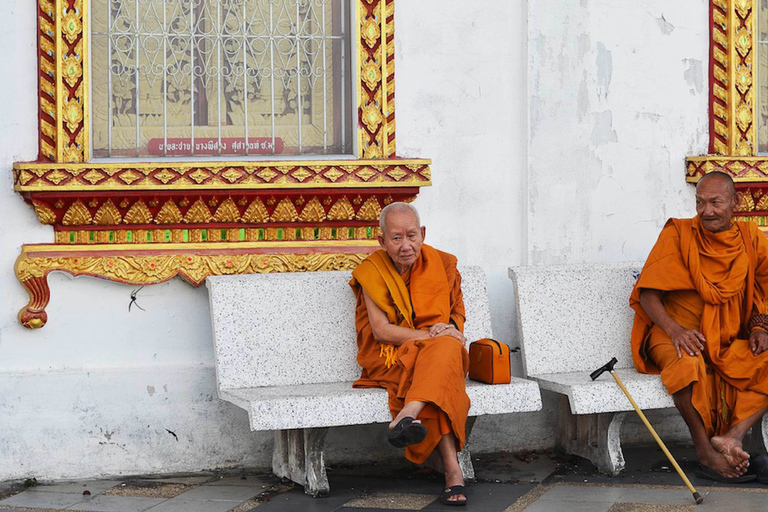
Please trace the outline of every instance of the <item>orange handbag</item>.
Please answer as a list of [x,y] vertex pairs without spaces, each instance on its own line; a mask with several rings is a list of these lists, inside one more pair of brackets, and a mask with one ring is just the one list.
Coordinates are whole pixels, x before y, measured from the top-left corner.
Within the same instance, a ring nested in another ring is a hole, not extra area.
[[511,382],[510,359],[510,351],[507,345],[491,339],[481,339],[470,344],[469,353],[470,362],[469,365],[469,378],[478,381],[490,384],[507,384]]

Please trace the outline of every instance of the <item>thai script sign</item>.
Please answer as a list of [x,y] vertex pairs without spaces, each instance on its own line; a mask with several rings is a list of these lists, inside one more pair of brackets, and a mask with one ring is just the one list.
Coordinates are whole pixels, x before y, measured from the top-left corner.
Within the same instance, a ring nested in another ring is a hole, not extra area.
[[[246,155],[246,143],[245,138],[220,138],[211,137],[201,138],[197,137],[193,140],[189,138],[168,138],[167,142],[162,138],[153,138],[149,140],[147,152],[151,155],[181,156],[200,155]],[[269,137],[248,138],[248,155],[263,155],[282,154],[284,146],[282,138],[274,138],[274,152],[273,149],[273,139]]]

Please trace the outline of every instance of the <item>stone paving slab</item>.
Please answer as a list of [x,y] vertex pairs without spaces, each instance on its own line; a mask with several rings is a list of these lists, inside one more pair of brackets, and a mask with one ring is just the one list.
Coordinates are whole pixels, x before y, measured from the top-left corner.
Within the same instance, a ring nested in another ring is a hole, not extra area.
[[49,491],[40,491],[36,489],[31,489],[23,492],[0,501],[0,506],[11,507],[48,508],[50,509],[61,510],[66,509],[85,500],[81,489],[80,494]]
[[96,480],[94,481],[85,481],[71,482],[56,484],[39,484],[33,489],[40,492],[52,492],[78,494],[82,495],[83,491],[88,490],[93,496],[122,483],[118,480]]
[[143,512],[167,500],[160,498],[132,497],[121,496],[100,496],[90,497],[84,501],[69,508],[81,511],[116,512]]

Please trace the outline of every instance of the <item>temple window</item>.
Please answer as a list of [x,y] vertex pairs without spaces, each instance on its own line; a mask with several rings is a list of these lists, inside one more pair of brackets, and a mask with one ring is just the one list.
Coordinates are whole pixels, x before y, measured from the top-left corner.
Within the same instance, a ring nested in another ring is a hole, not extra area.
[[92,158],[138,158],[283,155],[353,155],[353,107],[351,71],[350,5],[347,0],[93,0],[91,4]]

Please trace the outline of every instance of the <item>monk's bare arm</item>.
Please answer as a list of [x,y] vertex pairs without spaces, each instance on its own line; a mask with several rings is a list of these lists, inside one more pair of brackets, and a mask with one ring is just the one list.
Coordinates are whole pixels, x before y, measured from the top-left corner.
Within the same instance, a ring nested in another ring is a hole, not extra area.
[[691,356],[698,355],[700,351],[704,349],[703,345],[706,341],[705,337],[698,331],[686,329],[678,324],[667,312],[662,301],[662,290],[643,288],[640,292],[640,302],[643,309],[653,322],[661,328],[670,338],[677,351],[679,359],[682,357],[682,349]]
[[398,346],[410,340],[416,340],[427,339],[431,337],[428,331],[417,330],[399,326],[389,323],[386,313],[380,308],[375,303],[363,289],[364,299],[373,336],[376,342]]

